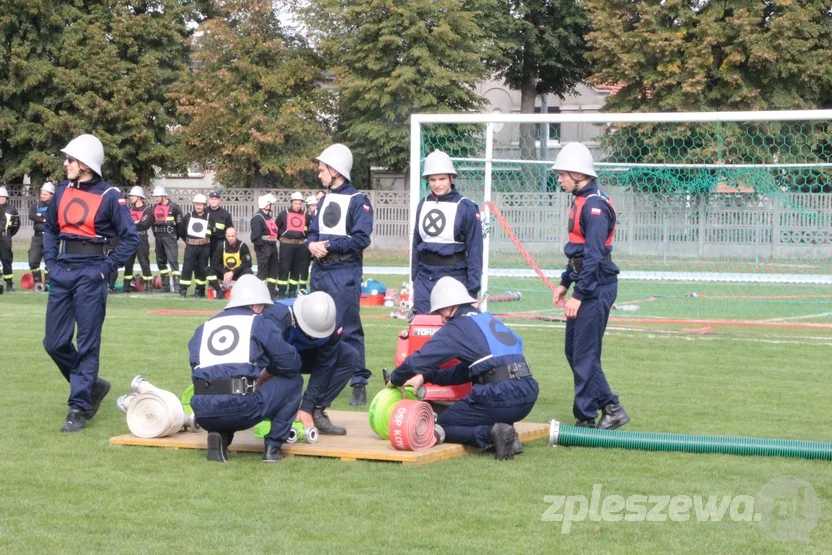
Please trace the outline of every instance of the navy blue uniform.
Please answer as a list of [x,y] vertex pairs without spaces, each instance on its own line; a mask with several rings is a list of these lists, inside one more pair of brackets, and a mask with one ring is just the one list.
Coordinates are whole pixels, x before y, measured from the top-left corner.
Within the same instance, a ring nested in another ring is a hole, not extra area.
[[416,227],[413,235],[411,278],[414,289],[414,314],[426,314],[430,312],[430,295],[437,280],[446,276],[453,277],[462,283],[474,299],[478,296],[481,284],[483,251],[483,239],[480,215],[477,205],[453,189],[449,193],[438,198],[431,194],[421,201],[417,209]]
[[618,404],[618,397],[612,393],[601,366],[602,341],[611,308],[617,296],[618,267],[611,261],[612,241],[616,220],[615,210],[605,195],[599,192],[598,184],[593,180],[577,192],[569,217],[569,240],[563,251],[570,260],[567,270],[562,273],[560,285],[567,288],[574,284],[572,297],[582,301],[577,316],[567,320],[565,336],[565,354],[573,373],[575,386],[574,415],[578,420],[595,420],[598,410],[611,403]]
[[[423,375],[426,382],[438,385],[456,385],[473,382],[472,393],[448,407],[439,417],[438,423],[445,429],[447,442],[468,444],[485,449],[490,444],[488,432],[490,426],[496,423],[512,424],[526,417],[536,402],[539,390],[537,381],[531,376],[491,383],[480,383],[482,377],[493,370],[512,365],[526,365],[521,338],[488,312],[481,313],[471,305],[462,305],[448,322],[419,350],[409,356],[391,375],[391,383],[400,387],[416,373]],[[461,362],[450,368],[439,370],[440,364],[455,358]]]
[[310,223],[307,244],[319,241],[327,241],[328,255],[321,260],[315,260],[310,281],[310,290],[327,292],[335,301],[337,313],[343,323],[343,341],[355,348],[359,356],[359,366],[351,381],[351,385],[366,384],[371,374],[365,362],[364,334],[360,319],[360,304],[363,258],[363,250],[370,246],[373,223],[373,210],[367,197],[354,188],[351,183],[347,182],[339,187],[331,189],[319,202],[319,210]]
[[[88,181],[79,183],[66,181],[60,184],[48,207],[44,229],[44,258],[50,278],[50,288],[46,313],[46,332],[43,345],[70,385],[69,407],[73,409],[90,411],[93,387],[96,383],[99,369],[100,338],[106,311],[107,287],[107,276],[125,264],[136,251],[139,243],[138,233],[120,191],[97,176]],[[115,237],[120,239],[118,245],[109,256],[105,256],[109,240]],[[72,342],[77,324],[77,348]]]
[[311,413],[314,408],[328,408],[341,392],[359,365],[358,353],[353,347],[342,341],[343,328],[336,325],[336,330],[331,336],[318,339],[307,336],[297,327],[291,309],[296,299],[290,299],[277,302],[265,311],[264,316],[276,323],[283,333],[283,339],[298,351],[302,362],[301,373],[310,375],[300,406],[303,411]]
[[264,420],[271,420],[271,430],[264,440],[267,446],[280,447],[287,439],[300,402],[303,381],[299,373],[301,361],[296,350],[283,341],[281,330],[269,319],[257,315],[248,307],[238,307],[225,310],[198,328],[188,345],[193,380],[219,381],[245,377],[250,383],[256,382],[263,367],[274,377],[247,395],[194,395],[191,402],[198,424],[207,431],[232,433],[250,428]]

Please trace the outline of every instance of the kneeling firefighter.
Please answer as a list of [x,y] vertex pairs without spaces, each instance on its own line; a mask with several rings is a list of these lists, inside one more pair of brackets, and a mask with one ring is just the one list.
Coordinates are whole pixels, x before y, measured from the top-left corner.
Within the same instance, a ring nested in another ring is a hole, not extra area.
[[284,341],[281,329],[271,320],[260,316],[272,302],[268,289],[264,283],[252,275],[244,275],[237,281],[225,310],[198,328],[189,343],[194,393],[191,403],[198,424],[208,431],[208,461],[226,462],[228,458],[228,447],[237,431],[248,429],[265,419],[272,420],[271,430],[265,438],[264,462],[271,463],[282,459],[281,446],[287,440],[301,398],[303,381],[300,375],[301,360],[296,350]]
[[[529,414],[537,399],[539,389],[523,354],[522,339],[490,313],[478,311],[464,284],[451,277],[442,277],[431,292],[431,312],[441,316],[444,324],[422,348],[408,357],[390,376],[388,387],[408,385],[418,388],[425,382],[440,385],[474,384],[472,393],[451,405],[440,414],[437,423],[445,430],[447,442],[468,444],[483,449],[493,445],[496,459],[509,459],[523,450],[512,423],[522,420]],[[456,357],[461,362],[450,368],[439,370],[440,365]]]
[[283,330],[283,339],[297,350],[302,360],[301,373],[310,375],[296,419],[301,421],[307,429],[314,425],[321,434],[346,435],[346,429],[333,424],[325,411],[338,396],[360,364],[358,352],[353,347],[342,340],[343,328],[336,320],[336,305],[331,296],[323,292],[316,292],[294,299],[279,301],[265,311],[265,317],[272,320]]

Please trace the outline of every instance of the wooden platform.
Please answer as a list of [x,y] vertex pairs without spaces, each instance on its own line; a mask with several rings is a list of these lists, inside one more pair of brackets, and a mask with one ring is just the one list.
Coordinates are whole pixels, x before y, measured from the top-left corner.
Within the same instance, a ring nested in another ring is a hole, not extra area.
[[[330,457],[338,458],[343,461],[368,460],[399,462],[408,466],[416,466],[432,462],[454,458],[467,453],[466,448],[457,444],[447,444],[439,445],[427,450],[413,452],[395,450],[388,440],[382,440],[370,429],[367,412],[341,411],[327,411],[333,423],[346,427],[348,431],[347,436],[319,436],[319,441],[315,444],[300,443],[283,445],[284,455]],[[113,437],[109,440],[111,445],[119,445],[161,447],[179,449],[206,449],[206,431],[184,432],[168,437],[155,439],[142,439],[129,434]],[[263,439],[254,438],[252,429],[236,433],[229,451],[255,452],[262,453],[264,449]],[[548,437],[549,429],[548,424],[520,422],[515,425],[522,442]]]

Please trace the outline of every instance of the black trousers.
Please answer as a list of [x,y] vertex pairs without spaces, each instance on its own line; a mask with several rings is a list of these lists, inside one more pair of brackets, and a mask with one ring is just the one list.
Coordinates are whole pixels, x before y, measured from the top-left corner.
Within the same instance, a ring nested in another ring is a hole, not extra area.
[[[167,275],[180,276],[178,258],[178,241],[176,236],[172,234],[159,234],[155,236],[156,243],[155,250],[157,265],[162,276]],[[170,270],[168,268],[169,264]]]
[[146,234],[142,236],[140,233],[140,239],[138,248],[135,254],[129,258],[125,266],[124,280],[130,279],[134,278],[133,269],[137,258],[142,272],[142,276],[145,281],[150,281],[152,278],[149,255],[150,253],[149,240]]
[[305,286],[308,276],[308,272],[310,260],[310,255],[306,243],[298,244],[291,244],[281,242],[279,252],[279,269],[277,283],[278,292],[283,296],[295,297],[298,289]]
[[32,237],[29,250],[28,251],[28,261],[30,270],[35,271],[39,270],[41,262],[43,259],[43,234],[35,233]]
[[13,272],[12,265],[13,263],[12,240],[10,236],[4,233],[3,235],[0,235],[0,263],[2,263],[2,274],[3,279],[9,281],[13,279]]
[[274,290],[277,282],[278,270],[278,251],[275,244],[268,243],[263,245],[255,245],[255,254],[258,266],[257,277],[266,283],[270,291]]
[[191,277],[195,274],[195,284],[197,289],[202,288],[203,292],[207,281],[206,280],[205,270],[208,265],[209,260],[210,244],[203,245],[185,245],[184,261],[180,284],[180,290],[186,290],[191,283]]

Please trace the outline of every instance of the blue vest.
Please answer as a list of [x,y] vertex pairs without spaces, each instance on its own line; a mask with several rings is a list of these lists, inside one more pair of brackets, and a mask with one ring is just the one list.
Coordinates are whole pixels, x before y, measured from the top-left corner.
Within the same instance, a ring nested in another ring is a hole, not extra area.
[[492,314],[485,312],[473,316],[472,319],[476,324],[485,337],[490,351],[493,357],[519,356],[523,356],[523,347],[521,337],[505,326],[502,322],[495,318]]

